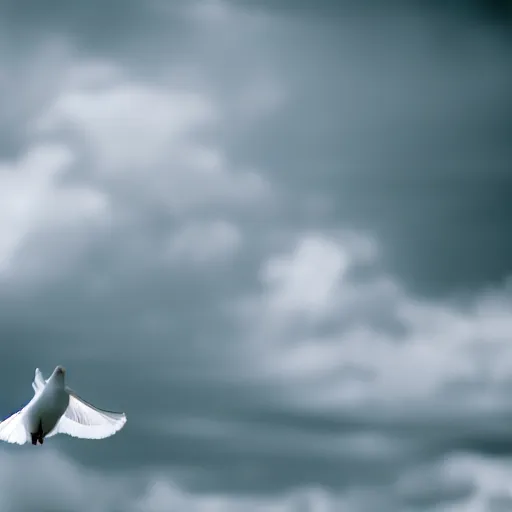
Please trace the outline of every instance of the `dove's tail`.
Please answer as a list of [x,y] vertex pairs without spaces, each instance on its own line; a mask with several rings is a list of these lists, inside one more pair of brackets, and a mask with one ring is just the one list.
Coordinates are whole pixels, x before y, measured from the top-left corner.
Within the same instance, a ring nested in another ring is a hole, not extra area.
[[39,368],[36,368],[35,373],[34,382],[33,380],[32,386],[35,393],[36,394],[44,389],[46,382]]

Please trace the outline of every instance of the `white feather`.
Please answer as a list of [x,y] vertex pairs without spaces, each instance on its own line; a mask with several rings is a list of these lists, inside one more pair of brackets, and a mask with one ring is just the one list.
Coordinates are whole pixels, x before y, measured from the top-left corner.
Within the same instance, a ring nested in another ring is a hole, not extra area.
[[46,437],[50,437],[59,433],[75,437],[89,439],[103,439],[111,436],[123,428],[126,422],[126,415],[123,413],[118,413],[99,409],[88,403],[79,397],[70,389],[66,388],[70,398],[69,405],[65,413],[61,418],[53,431]]

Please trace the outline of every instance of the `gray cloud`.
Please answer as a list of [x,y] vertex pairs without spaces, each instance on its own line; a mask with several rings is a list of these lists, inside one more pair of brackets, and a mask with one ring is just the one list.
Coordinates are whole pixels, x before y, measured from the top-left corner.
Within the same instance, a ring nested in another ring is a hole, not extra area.
[[[462,288],[487,282],[497,283],[507,275],[510,252],[505,228],[510,218],[509,203],[510,175],[508,171],[510,122],[510,45],[485,26],[473,26],[433,14],[404,9],[401,13],[364,18],[338,17],[335,25],[317,25],[299,21],[293,26],[297,39],[307,40],[300,55],[285,46],[277,56],[291,77],[293,94],[284,108],[286,114],[273,121],[271,138],[250,135],[239,149],[264,162],[261,166],[280,178],[305,200],[314,192],[320,197],[329,199],[332,211],[331,221],[378,232],[385,265],[423,293],[443,294],[454,286]],[[295,149],[290,155],[283,148],[283,137]],[[304,223],[304,217],[294,211],[296,222]],[[329,80],[325,79],[325,69],[329,69]],[[471,229],[465,222],[471,216]],[[421,255],[429,253],[428,262]]]
[[[6,416],[27,401],[34,367],[49,372],[57,364],[66,364],[71,386],[94,404],[127,411],[127,428],[110,440],[92,443],[57,437],[30,458],[23,447],[2,446],[0,505],[9,510],[198,510],[357,510],[500,510],[507,505],[510,470],[510,294],[508,170],[510,47],[494,30],[434,12],[402,7],[376,15],[371,4],[349,17],[335,17],[328,3],[311,11],[283,4],[278,12],[266,3],[197,2],[170,8],[163,2],[126,2],[124,8],[5,2],[0,16],[11,51],[2,61],[0,197],[0,357],[4,362],[0,408]],[[52,468],[28,495],[16,482],[32,463]]]

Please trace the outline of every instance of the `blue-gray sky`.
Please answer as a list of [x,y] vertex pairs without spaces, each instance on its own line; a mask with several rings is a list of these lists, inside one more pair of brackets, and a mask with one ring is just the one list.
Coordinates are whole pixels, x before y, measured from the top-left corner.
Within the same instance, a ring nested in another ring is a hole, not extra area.
[[512,506],[509,484],[512,473],[512,315],[512,241],[512,52],[509,2],[360,2],[233,0],[70,2],[43,0],[5,1],[0,4],[0,381],[0,408],[3,418],[29,401],[34,368],[49,374],[58,363],[67,366],[69,385],[97,406],[127,411],[128,425],[115,437],[98,443],[56,436],[40,447],[0,446],[0,509],[9,511],[166,512],[170,511],[319,512],[500,511]]

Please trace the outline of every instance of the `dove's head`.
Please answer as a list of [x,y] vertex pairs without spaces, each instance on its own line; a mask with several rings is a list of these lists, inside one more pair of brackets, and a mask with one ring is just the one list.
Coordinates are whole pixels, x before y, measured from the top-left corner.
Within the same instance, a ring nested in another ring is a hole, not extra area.
[[53,375],[57,380],[62,381],[64,380],[65,375],[66,371],[65,368],[59,365],[59,366],[56,367],[53,373]]
[[51,382],[55,384],[60,387],[65,385],[65,370],[62,366],[58,365],[54,370],[49,380],[49,382]]

